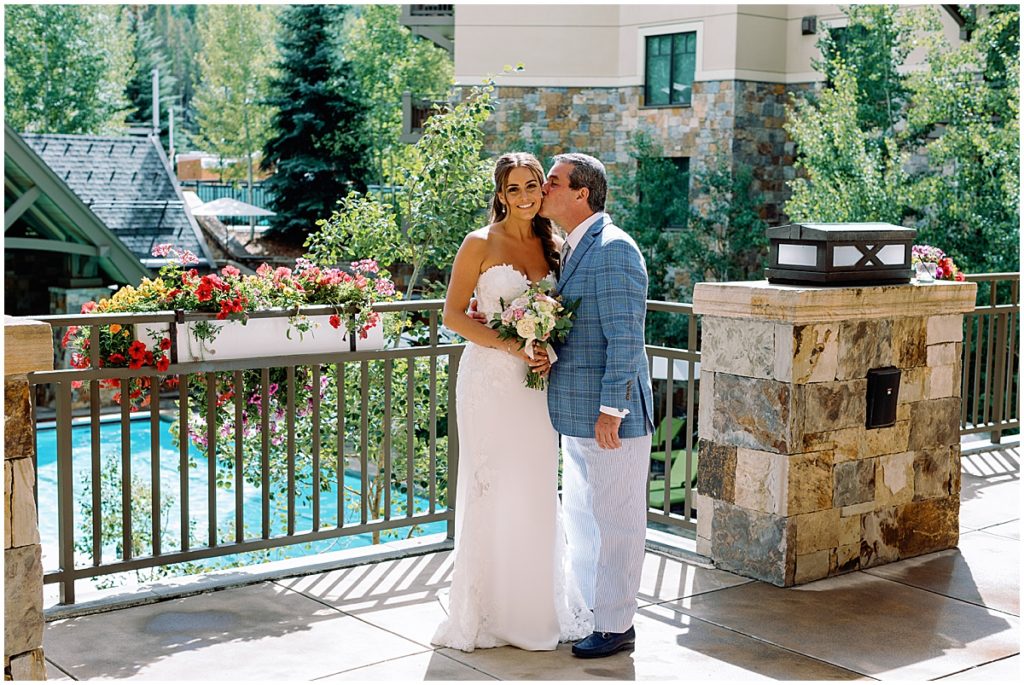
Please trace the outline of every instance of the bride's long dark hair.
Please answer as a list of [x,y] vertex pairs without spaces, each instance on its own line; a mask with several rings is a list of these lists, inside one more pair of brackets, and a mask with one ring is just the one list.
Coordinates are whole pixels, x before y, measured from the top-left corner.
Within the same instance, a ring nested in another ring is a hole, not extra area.
[[[522,152],[514,152],[502,155],[496,162],[494,174],[494,193],[490,213],[490,222],[495,223],[504,219],[507,214],[507,210],[498,197],[506,187],[508,177],[513,168],[524,167],[529,169],[539,183],[543,184],[545,176],[542,166],[534,155]],[[553,228],[550,220],[537,214],[532,218],[532,231],[541,240],[545,257],[549,267],[553,271],[557,270],[560,258],[553,239]]]

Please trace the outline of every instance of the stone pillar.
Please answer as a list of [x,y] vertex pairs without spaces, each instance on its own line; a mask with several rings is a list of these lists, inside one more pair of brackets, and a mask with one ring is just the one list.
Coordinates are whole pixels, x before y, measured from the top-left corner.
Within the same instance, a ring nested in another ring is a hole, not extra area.
[[[703,315],[700,394],[697,552],[712,558],[719,567],[780,586],[789,586],[953,547],[958,543],[960,476],[959,429],[963,314],[974,309],[976,284],[947,282],[867,287],[813,287],[776,285],[760,282],[697,284],[694,295],[694,312]],[[867,371],[888,365],[901,369],[896,424],[890,427],[866,430]]]
[[4,621],[5,679],[24,680],[46,680],[42,646],[43,628],[43,574],[40,542],[34,496],[35,434],[26,372],[53,369],[53,344],[50,325],[34,321],[5,317],[4,336],[4,405],[5,415],[4,438],[4,562]]

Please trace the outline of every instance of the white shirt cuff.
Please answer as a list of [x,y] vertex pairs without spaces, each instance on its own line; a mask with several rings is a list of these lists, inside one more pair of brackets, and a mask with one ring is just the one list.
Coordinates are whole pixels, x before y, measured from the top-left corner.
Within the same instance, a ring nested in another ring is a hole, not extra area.
[[623,418],[630,413],[628,409],[616,409],[600,405],[600,412],[621,418]]

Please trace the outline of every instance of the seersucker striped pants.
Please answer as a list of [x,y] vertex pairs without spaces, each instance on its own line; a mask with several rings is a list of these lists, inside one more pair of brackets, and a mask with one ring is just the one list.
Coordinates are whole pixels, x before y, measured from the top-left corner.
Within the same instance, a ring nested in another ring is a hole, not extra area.
[[651,437],[647,436],[621,439],[622,447],[612,450],[601,449],[594,438],[562,437],[563,455],[563,510],[572,567],[584,599],[594,612],[595,632],[625,632],[632,624],[644,557],[646,526],[646,482],[648,475]]

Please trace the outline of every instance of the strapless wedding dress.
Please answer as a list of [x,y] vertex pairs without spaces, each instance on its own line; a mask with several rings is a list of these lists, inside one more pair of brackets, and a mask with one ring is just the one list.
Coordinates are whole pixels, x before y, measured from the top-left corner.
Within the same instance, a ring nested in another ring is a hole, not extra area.
[[[447,619],[437,628],[432,643],[462,650],[510,645],[526,650],[554,650],[559,642],[584,638],[592,632],[592,617],[569,570],[560,504],[557,496],[558,437],[549,420],[546,392],[524,387],[527,364],[508,354],[468,342],[462,356],[457,383],[457,411],[459,454],[455,524],[455,556]],[[500,299],[509,302],[530,287],[529,279],[510,265],[496,265],[481,273],[476,286],[478,310],[489,316],[501,310]]]

